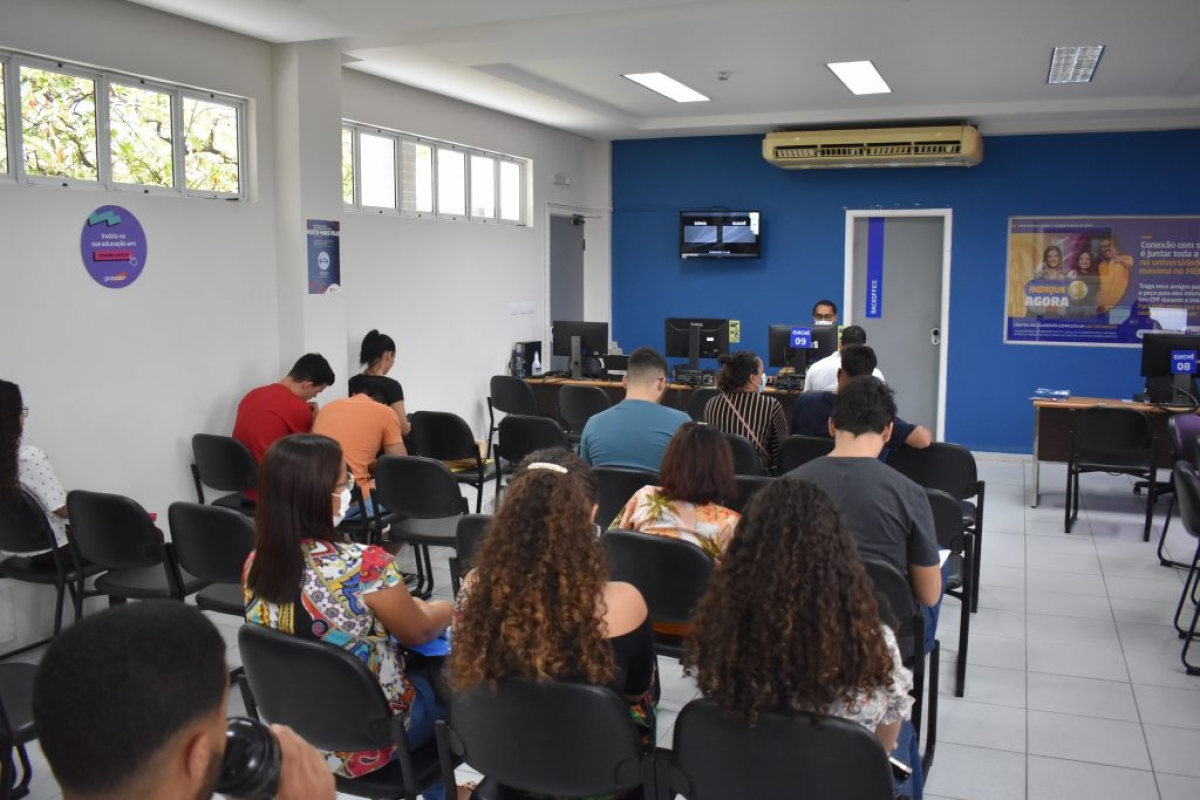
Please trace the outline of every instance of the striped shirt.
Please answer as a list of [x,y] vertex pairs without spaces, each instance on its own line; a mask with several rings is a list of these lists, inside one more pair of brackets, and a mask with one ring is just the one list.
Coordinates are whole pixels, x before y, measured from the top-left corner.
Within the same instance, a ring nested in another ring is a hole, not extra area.
[[705,423],[725,433],[740,435],[755,443],[763,467],[769,470],[776,466],[781,442],[787,435],[787,420],[781,404],[774,398],[755,391],[720,392],[705,405]]

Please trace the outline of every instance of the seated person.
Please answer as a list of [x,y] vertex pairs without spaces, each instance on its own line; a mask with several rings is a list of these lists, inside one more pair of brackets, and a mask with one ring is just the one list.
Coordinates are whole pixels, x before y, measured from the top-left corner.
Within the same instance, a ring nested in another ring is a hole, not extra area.
[[[841,349],[851,345],[861,345],[866,344],[866,331],[861,327],[854,324],[843,329],[840,336],[839,351],[817,361],[810,366],[805,375],[803,392],[815,392],[836,391],[837,383],[837,373],[841,366]],[[881,380],[885,380],[883,375],[876,367],[872,374]]]
[[[378,455],[406,455],[407,451],[403,441],[400,424],[394,412],[383,403],[383,398],[373,386],[361,387],[358,394],[330,402],[319,412],[313,425],[313,433],[330,437],[338,443],[348,463],[354,482],[362,492],[367,517],[375,514],[370,492],[373,485],[372,474]],[[360,513],[359,505],[352,505],[346,512],[346,517],[354,520]]]
[[[66,800],[211,798],[218,785],[226,746],[226,712],[229,690],[225,640],[202,612],[181,602],[161,601],[116,606],[80,620],[54,639],[39,664],[34,686],[33,707],[39,743]],[[334,800],[334,779],[318,752],[286,726],[272,725],[281,754],[277,800]]]
[[373,329],[364,336],[360,350],[360,365],[365,367],[363,372],[349,378],[348,393],[351,397],[370,387],[375,389],[382,397],[382,402],[393,409],[400,423],[403,435],[407,437],[411,428],[405,408],[403,388],[399,382],[387,375],[396,362],[396,345],[392,338]]
[[663,455],[670,440],[680,426],[691,419],[685,412],[659,405],[667,384],[667,365],[665,359],[653,348],[643,347],[635,350],[628,358],[627,373],[622,382],[627,396],[616,405],[591,417],[587,422],[581,436],[579,452],[584,461],[593,466],[612,466],[640,469],[653,472],[659,471]]
[[[411,749],[432,740],[436,720],[445,718],[445,709],[437,698],[427,673],[407,670],[401,646],[418,646],[438,637],[451,621],[453,606],[449,601],[423,601],[410,596],[393,557],[377,546],[343,542],[333,523],[345,510],[350,477],[343,453],[334,439],[314,434],[299,434],[278,440],[268,451],[262,464],[255,550],[247,559],[244,572],[246,621],[342,647],[363,661],[377,678],[394,714],[403,720]],[[325,753],[327,764],[339,775],[351,778],[374,772],[396,757],[394,746],[372,751]],[[439,784],[423,793],[428,800],[443,800],[444,788]],[[325,702],[318,686],[313,688],[312,703]],[[396,424],[395,415],[385,406],[378,407]]]
[[[835,391],[810,392],[806,391],[798,397],[792,413],[791,434],[824,437],[833,437],[829,422],[834,403]],[[855,377],[873,375],[882,381],[876,367],[877,359],[873,349],[865,345],[846,345],[838,355],[837,385],[839,389]],[[933,442],[932,433],[925,427],[909,423],[897,417],[894,421],[891,449],[901,445],[917,448],[926,448]]]
[[660,486],[646,486],[635,493],[612,523],[614,527],[685,540],[700,547],[715,559],[720,559],[741,515],[719,504],[722,500],[733,501],[737,492],[731,447],[723,434],[713,428],[694,422],[688,422],[679,429],[668,446],[662,462]]
[[659,691],[653,635],[646,602],[634,585],[609,580],[605,550],[594,525],[598,502],[597,481],[591,469],[577,456],[563,449],[541,449],[522,460],[474,558],[475,567],[465,579],[450,659],[453,688],[463,689],[513,678],[542,682],[568,680],[610,686],[627,701],[647,752],[654,749],[656,710]]
[[760,713],[802,711],[854,720],[875,733],[888,751],[915,770],[910,782],[896,788],[906,795],[921,798],[920,754],[910,719],[912,675],[904,666],[894,633],[881,622],[871,582],[832,502],[818,487],[804,481],[775,481],[755,494],[748,503],[735,535],[694,618],[684,664],[686,673],[694,676],[701,692],[725,712],[752,725]]
[[832,452],[789,471],[783,478],[811,481],[827,493],[844,519],[863,556],[886,561],[908,577],[916,600],[926,611],[927,646],[932,647],[944,584],[931,509],[923,488],[878,459],[881,451],[893,433],[896,407],[891,389],[873,376],[859,376],[849,381],[835,396],[830,424],[836,441]]
[[755,445],[763,469],[769,472],[777,466],[780,443],[787,435],[787,420],[782,407],[777,399],[762,394],[767,383],[763,361],[753,352],[744,350],[730,355],[723,355],[717,360],[722,366],[718,378],[719,393],[705,405],[705,423],[724,433],[743,436]]

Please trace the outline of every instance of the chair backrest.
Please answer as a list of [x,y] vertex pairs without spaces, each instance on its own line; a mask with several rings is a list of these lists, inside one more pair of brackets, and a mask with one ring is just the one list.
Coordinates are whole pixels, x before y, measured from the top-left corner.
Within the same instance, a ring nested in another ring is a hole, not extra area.
[[255,547],[255,530],[253,522],[244,515],[230,509],[187,502],[176,502],[169,505],[168,516],[174,549],[179,565],[189,573],[203,580],[215,583],[241,584],[242,569],[248,555]]
[[976,461],[968,449],[957,444],[936,442],[925,448],[901,447],[890,452],[887,461],[889,465],[924,488],[941,490],[960,500],[975,496],[978,492],[978,475]]
[[146,511],[132,499],[119,495],[72,489],[67,496],[67,507],[71,523],[69,531],[77,550],[84,560],[109,569],[122,569],[156,565],[162,562],[164,549],[159,533]]
[[417,519],[437,519],[467,513],[468,505],[453,474],[445,464],[434,458],[414,456],[382,456],[376,461],[375,476],[377,497],[388,510],[401,516]]
[[[923,654],[925,636],[923,615],[913,596],[912,589],[906,576],[889,563],[864,557],[863,563],[869,576],[872,580],[875,595],[879,608],[881,620],[893,629],[906,664],[913,658]],[[961,527],[961,516],[958,523]]]
[[1174,480],[1180,516],[1185,528],[1193,537],[1200,538],[1200,477],[1197,473],[1195,467],[1189,462],[1180,460],[1175,463],[1174,470]]
[[736,434],[725,433],[725,436],[731,447],[734,460],[734,470],[736,475],[763,475],[764,471],[757,447],[746,437]]
[[354,751],[384,748],[396,742],[394,726],[401,723],[391,715],[389,704],[378,682],[363,662],[351,653],[328,643],[300,637],[248,622],[239,629],[238,640],[242,662],[252,695],[262,715],[270,722],[288,725],[313,746],[326,751]]
[[489,397],[493,408],[507,414],[515,414],[532,416],[538,413],[536,398],[531,387],[523,380],[514,376],[498,375],[490,378]]
[[257,480],[257,465],[248,448],[234,437],[209,434],[195,434],[192,439],[193,457],[201,483],[220,491],[234,492],[255,488]]
[[1196,443],[1197,438],[1200,434],[1200,415],[1192,413],[1172,415],[1168,420],[1168,425],[1174,461],[1183,460],[1195,463],[1197,454]]
[[625,701],[609,688],[581,683],[551,681],[541,684],[518,680],[501,681],[496,688],[481,686],[453,693],[450,700],[450,748],[474,769],[506,787],[536,795],[575,797],[606,794],[652,783],[652,756],[641,751],[638,733]]
[[692,394],[688,407],[688,413],[694,421],[701,422],[705,421],[705,408],[710,400],[719,393],[715,387],[704,387],[695,389]]
[[713,561],[701,548],[684,540],[619,529],[611,529],[602,536],[608,556],[611,579],[632,583],[643,595],[654,623],[680,625],[688,623],[700,600],[706,592],[714,571]]
[[925,492],[933,514],[936,539],[940,548],[948,549],[957,554],[962,554],[964,546],[963,514],[957,500],[948,493],[940,490],[926,488]]
[[1079,459],[1115,464],[1133,464],[1146,463],[1150,460],[1153,441],[1153,434],[1149,419],[1144,412],[1136,409],[1097,406],[1076,410],[1072,415],[1072,455]]
[[456,530],[456,555],[458,560],[460,573],[464,574],[472,568],[474,556],[485,536],[487,528],[492,519],[492,515],[486,514],[470,514],[459,517]]
[[606,528],[614,524],[614,520],[633,495],[644,486],[657,485],[659,481],[659,473],[636,469],[620,467],[603,466],[594,468],[599,490],[599,508],[595,518],[601,528]]
[[609,408],[611,404],[606,391],[596,386],[581,386],[568,384],[561,387],[559,394],[559,411],[561,417],[572,431],[581,431],[590,417]]
[[530,453],[543,448],[562,448],[567,450],[570,446],[568,436],[556,420],[546,417],[511,414],[501,420],[498,426],[498,436],[495,448],[496,455],[512,463],[517,463]]
[[24,489],[20,487],[17,506],[10,508],[5,504],[0,504],[0,550],[10,554],[21,554],[42,551],[56,547],[57,543],[45,513],[34,496]]
[[735,479],[737,488],[737,497],[732,500],[721,503],[727,507],[741,513],[752,496],[761,489],[770,484],[775,478],[763,475],[736,475]]
[[877,736],[861,724],[834,717],[818,719],[804,712],[789,714],[761,713],[753,726],[722,712],[712,700],[699,699],[689,702],[679,714],[675,724],[670,773],[671,794],[679,793],[690,800],[725,800],[729,798],[787,798],[797,800],[890,800],[893,795],[893,783],[887,753]]
[[796,434],[786,437],[781,443],[779,455],[779,470],[782,474],[831,452],[835,443],[832,438],[803,435]]
[[479,449],[470,426],[459,416],[449,412],[427,411],[418,411],[410,414],[411,430],[416,453],[424,457],[442,460],[454,460],[468,458],[479,458]]

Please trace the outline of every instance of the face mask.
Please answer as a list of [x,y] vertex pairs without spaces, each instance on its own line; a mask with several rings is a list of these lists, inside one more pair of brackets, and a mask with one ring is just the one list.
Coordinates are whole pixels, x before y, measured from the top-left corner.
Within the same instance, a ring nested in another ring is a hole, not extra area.
[[340,494],[336,495],[339,498],[338,509],[333,516],[333,524],[335,527],[344,519],[352,501],[352,497],[350,489],[346,487]]

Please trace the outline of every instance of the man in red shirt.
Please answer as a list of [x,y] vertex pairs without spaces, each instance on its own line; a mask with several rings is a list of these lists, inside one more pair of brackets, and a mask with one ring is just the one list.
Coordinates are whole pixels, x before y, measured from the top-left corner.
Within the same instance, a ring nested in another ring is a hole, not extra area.
[[249,449],[256,461],[260,463],[267,448],[277,439],[295,433],[306,433],[311,431],[317,408],[314,398],[336,379],[328,362],[321,355],[310,353],[301,357],[281,381],[251,390],[240,402],[232,436]]

